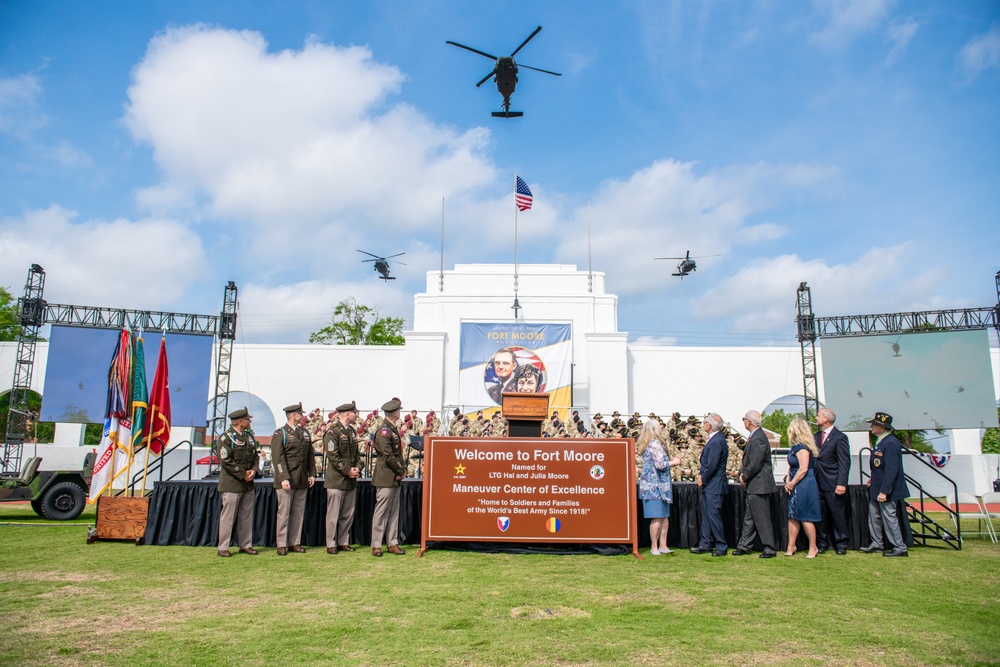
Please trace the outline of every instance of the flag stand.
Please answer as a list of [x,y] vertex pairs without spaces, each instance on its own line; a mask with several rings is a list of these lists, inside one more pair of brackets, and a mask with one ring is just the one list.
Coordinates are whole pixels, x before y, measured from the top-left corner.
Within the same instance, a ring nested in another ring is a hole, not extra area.
[[149,498],[144,496],[138,497],[104,495],[98,498],[97,507],[97,517],[95,528],[88,531],[87,543],[91,544],[99,540],[127,540],[134,541],[136,545],[142,545],[146,528],[149,508]]

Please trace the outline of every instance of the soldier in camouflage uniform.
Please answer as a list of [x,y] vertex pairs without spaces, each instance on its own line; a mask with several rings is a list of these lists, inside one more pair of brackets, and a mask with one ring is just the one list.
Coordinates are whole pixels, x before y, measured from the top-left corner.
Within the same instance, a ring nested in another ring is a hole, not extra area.
[[259,447],[249,429],[252,417],[245,407],[228,414],[232,425],[220,438],[218,446],[220,468],[218,488],[222,503],[219,528],[218,555],[222,557],[231,557],[230,546],[234,521],[237,517],[239,551],[256,556],[258,551],[252,548],[253,498],[254,478],[258,475]]
[[356,503],[356,488],[361,466],[356,432],[351,425],[357,420],[357,404],[353,403],[341,405],[338,409],[338,419],[327,431],[323,440],[325,452],[325,485],[327,498],[326,525],[327,554],[335,554],[339,551],[355,551],[350,545],[350,533],[353,522]]
[[727,423],[723,430],[724,435],[726,436],[728,449],[728,457],[726,473],[730,480],[737,481],[742,467],[743,449],[746,443],[745,437],[734,431]]
[[276,525],[277,555],[284,556],[289,552],[304,553],[305,549],[300,545],[307,490],[314,485],[316,474],[316,464],[310,435],[300,424],[303,413],[302,407],[299,403],[283,408],[287,418],[286,424],[272,435],[271,445],[274,470],[274,481],[278,502]]
[[[621,432],[626,426],[624,421],[620,419],[620,414],[616,409],[612,415],[612,420],[609,426],[612,432],[617,433]],[[619,437],[618,435],[613,437]]]

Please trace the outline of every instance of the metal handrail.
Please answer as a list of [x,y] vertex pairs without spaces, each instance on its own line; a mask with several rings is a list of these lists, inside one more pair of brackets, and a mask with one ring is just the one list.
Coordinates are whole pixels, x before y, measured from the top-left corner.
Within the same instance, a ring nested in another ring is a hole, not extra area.
[[[159,455],[155,461],[146,468],[145,473],[148,480],[150,473],[159,471],[158,482],[169,481],[187,471],[189,482],[192,478],[192,474],[194,463],[194,444],[189,440],[183,440],[166,449]],[[163,473],[163,463],[166,456],[175,450],[185,445],[188,445],[188,463],[180,468],[164,480]],[[134,492],[136,485],[140,484],[144,473],[140,471],[133,476],[130,483],[118,495],[127,491]],[[152,488],[145,494],[148,495],[152,493]],[[139,451],[143,451],[141,447]]]
[[[903,469],[904,478],[908,484],[917,489],[919,493],[919,508],[904,499],[904,503],[914,514],[921,525],[933,524],[938,530],[932,536],[925,533],[916,536],[925,541],[929,537],[941,539],[960,551],[962,543],[960,515],[957,509],[957,485],[953,480],[938,469],[922,459],[917,452],[901,443],[902,450],[944,479],[952,486],[956,503],[956,509],[952,509],[948,502],[943,502],[933,495],[927,492],[920,483]],[[936,511],[927,509],[925,503],[926,498],[932,501],[942,510],[951,516],[956,528],[954,536],[942,526],[928,516],[927,511]],[[870,474],[866,473],[862,465],[862,453],[872,451],[872,447],[864,447],[858,451],[858,466],[861,482],[870,479]],[[951,539],[957,540],[957,544],[951,545]]]

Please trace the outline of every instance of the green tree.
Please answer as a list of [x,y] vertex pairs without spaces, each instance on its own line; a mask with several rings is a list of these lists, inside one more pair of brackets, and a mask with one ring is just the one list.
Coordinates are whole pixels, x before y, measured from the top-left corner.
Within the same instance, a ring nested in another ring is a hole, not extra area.
[[378,307],[372,307],[358,303],[353,297],[349,297],[334,308],[331,324],[309,335],[309,343],[344,345],[403,345],[405,341],[402,335],[403,318],[381,317]]
[[[893,432],[903,445],[918,452],[925,453],[936,453],[936,451],[928,439],[926,430],[894,430]],[[940,435],[944,434],[943,429],[934,431]]]
[[[1000,454],[1000,429],[997,427],[991,427],[986,429],[981,442],[982,453]],[[1000,408],[997,409],[998,417],[998,422],[1000,422]]]
[[18,317],[17,308],[18,305],[17,298],[12,295],[8,288],[0,286],[0,341],[17,341],[21,329]]
[[788,428],[792,420],[796,418],[805,418],[804,413],[787,413],[782,409],[778,409],[770,413],[763,413],[761,426],[766,429],[777,433],[780,435],[782,447],[788,447]]

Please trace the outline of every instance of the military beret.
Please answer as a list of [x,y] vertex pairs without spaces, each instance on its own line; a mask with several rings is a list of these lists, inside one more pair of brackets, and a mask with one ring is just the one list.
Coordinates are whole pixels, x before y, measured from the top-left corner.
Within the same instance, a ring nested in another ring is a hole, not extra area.
[[227,416],[232,420],[244,418],[253,418],[249,413],[247,408],[243,407],[232,412]]
[[386,412],[395,412],[401,409],[401,403],[398,398],[394,398],[382,405],[382,410]]
[[337,410],[339,412],[343,412],[352,411],[357,412],[357,409],[355,401],[350,402],[352,403],[346,403],[338,407]]
[[304,412],[302,406],[301,402],[293,405],[287,406],[282,410],[287,414],[295,412]]

